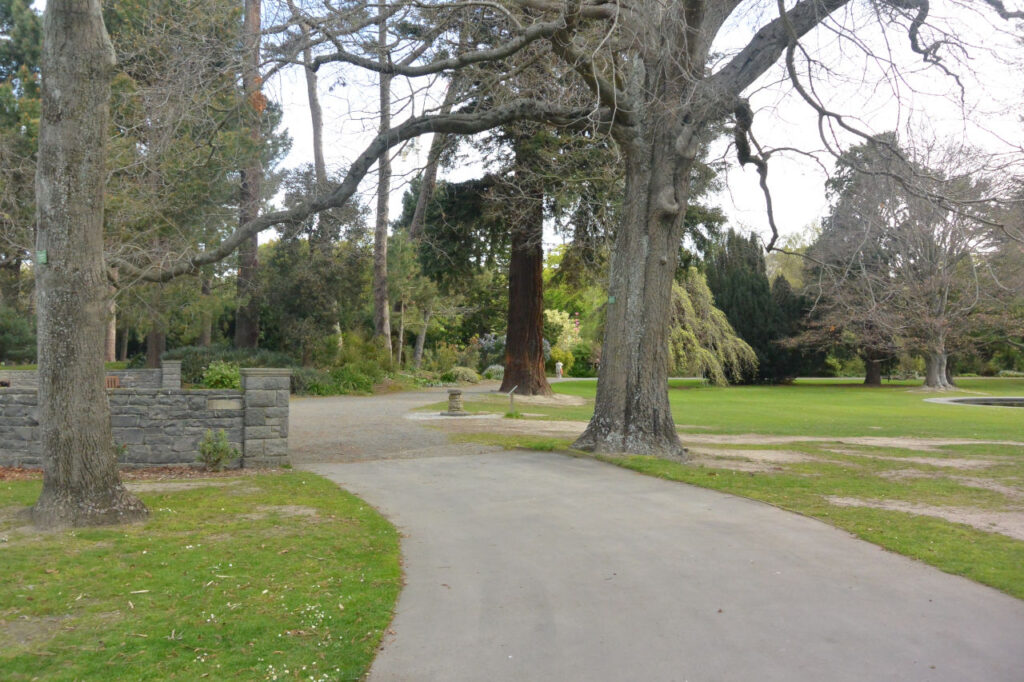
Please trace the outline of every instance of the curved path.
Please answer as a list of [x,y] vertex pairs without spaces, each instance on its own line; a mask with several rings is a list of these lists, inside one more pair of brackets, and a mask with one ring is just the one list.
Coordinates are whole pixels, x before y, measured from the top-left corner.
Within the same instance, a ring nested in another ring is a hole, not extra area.
[[643,476],[592,460],[547,453],[507,452],[471,445],[448,446],[442,433],[402,416],[410,408],[444,398],[439,392],[359,398],[300,399],[292,402],[292,453],[295,466],[325,475],[382,510],[401,529],[406,581],[392,626],[370,673],[370,682],[444,680],[488,681],[879,680],[1021,681],[1024,677],[1024,602],[870,545],[821,523],[756,502]]

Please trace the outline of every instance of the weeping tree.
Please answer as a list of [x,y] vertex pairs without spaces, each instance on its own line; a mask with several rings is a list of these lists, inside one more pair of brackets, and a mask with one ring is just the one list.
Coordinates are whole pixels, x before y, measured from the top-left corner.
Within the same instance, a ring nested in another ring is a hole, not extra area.
[[670,365],[672,373],[678,376],[700,375],[715,385],[726,385],[730,380],[737,381],[757,370],[758,357],[752,347],[737,335],[724,312],[715,307],[715,301],[703,275],[695,268],[681,269],[673,286],[673,305],[670,336]]

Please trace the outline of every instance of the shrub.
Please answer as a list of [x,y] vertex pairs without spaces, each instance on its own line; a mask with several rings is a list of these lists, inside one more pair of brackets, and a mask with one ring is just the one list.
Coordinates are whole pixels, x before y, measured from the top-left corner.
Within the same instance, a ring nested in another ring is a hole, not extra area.
[[452,344],[441,341],[432,349],[424,350],[423,368],[429,371],[441,373],[446,372],[456,366],[459,352],[458,347]]
[[504,335],[498,336],[492,333],[481,336],[478,342],[480,367],[489,367],[498,364],[502,364],[505,358],[505,350],[506,338]]
[[998,374],[999,377],[1003,377],[1020,378],[1024,377],[1024,371],[1010,370],[1001,370]]
[[504,367],[500,364],[493,364],[488,366],[483,373],[483,378],[491,380],[502,380],[504,376]]
[[[293,367],[298,364],[291,355],[262,349],[240,349],[224,346],[187,346],[174,349],[163,354],[162,358],[168,360],[178,360],[182,362],[182,382],[193,384],[202,384],[204,371],[215,360],[232,363],[240,367]],[[133,358],[129,366],[142,366]],[[144,364],[144,356],[139,361]]]
[[199,460],[208,471],[222,471],[228,463],[240,456],[239,450],[231,445],[224,430],[220,429],[214,434],[211,430],[207,430],[199,446]]
[[456,366],[441,376],[442,381],[449,383],[458,382],[478,383],[480,380],[480,375],[474,369],[466,367]]
[[233,389],[237,390],[241,388],[241,378],[239,365],[219,360],[213,360],[204,372],[202,378],[202,383],[206,388],[217,389]]
[[574,364],[575,358],[572,351],[556,346],[551,349],[550,365],[553,371],[555,363],[559,362],[563,362],[563,376],[568,376]]
[[35,361],[36,351],[36,336],[32,318],[21,314],[11,308],[0,306],[0,361],[12,361],[16,363],[30,363]]
[[593,377],[597,375],[597,369],[592,360],[594,353],[593,349],[590,343],[583,341],[572,347],[573,363],[569,371],[565,373],[573,377]]

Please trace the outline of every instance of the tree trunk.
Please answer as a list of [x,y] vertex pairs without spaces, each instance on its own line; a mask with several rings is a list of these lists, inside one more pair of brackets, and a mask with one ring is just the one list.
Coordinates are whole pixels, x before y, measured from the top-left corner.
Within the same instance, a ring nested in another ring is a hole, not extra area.
[[605,331],[594,416],[573,447],[596,452],[665,455],[680,458],[686,455],[676,432],[668,398],[668,334],[671,315],[671,288],[678,261],[678,254],[689,192],[690,172],[696,151],[687,147],[683,154],[676,150],[677,143],[662,120],[662,126],[647,125],[646,130],[628,134],[620,143],[626,159],[626,184],[621,218],[617,229],[610,274]]
[[147,335],[146,342],[146,367],[153,369],[161,368],[161,358],[166,349],[166,334],[160,322],[154,320],[153,326]]
[[936,390],[947,390],[954,387],[947,381],[947,355],[942,348],[933,348],[926,357],[926,374],[924,386]]
[[210,278],[204,275],[201,282],[201,298],[203,302],[203,306],[200,321],[200,334],[198,340],[198,345],[202,347],[209,347],[212,342],[212,314],[208,307],[211,290],[211,285]]
[[956,386],[953,376],[952,365],[950,361],[948,354],[947,356],[945,366],[945,375],[946,383],[949,388],[955,388]]
[[127,360],[127,349],[130,331],[128,327],[122,329],[119,341],[118,355],[117,360],[122,362]]
[[[387,272],[388,220],[390,181],[391,172],[389,150],[385,149],[378,158],[378,182],[376,220],[374,238],[373,288],[375,337],[381,339],[389,355],[392,353],[390,318]],[[380,132],[390,129],[390,98],[391,74],[381,73],[379,89],[380,109]],[[387,35],[386,22],[382,15],[378,35],[381,63],[387,62]]]
[[116,340],[117,323],[116,304],[112,287],[108,299],[106,333],[104,358],[105,362],[112,362],[116,361],[116,353],[117,349]]
[[865,364],[865,379],[864,384],[868,386],[875,386],[877,387],[882,385],[882,371],[881,373],[883,358],[875,358],[867,354],[863,359]]
[[[254,234],[239,246],[239,263],[237,279],[237,291],[238,307],[236,313],[235,336],[235,346],[241,348],[254,348],[258,346],[259,334],[259,303],[257,293],[258,249],[258,235]],[[253,142],[253,150],[259,150],[261,138],[261,116],[266,104],[261,92],[261,81],[259,72],[261,19],[260,12],[260,0],[245,0],[244,19],[245,62],[243,68],[243,89],[250,111],[249,135]],[[243,225],[258,217],[263,173],[261,160],[258,152],[254,152],[246,167],[241,172],[241,186],[239,210],[239,224]]]
[[396,353],[396,366],[401,369],[403,357],[404,344],[405,322],[405,301],[400,301],[400,322],[397,340],[398,347]]
[[[419,239],[423,230],[427,206],[432,198],[436,184],[437,172],[441,155],[447,142],[447,135],[434,134],[428,154],[420,186],[420,190],[412,219],[409,228],[409,238],[414,241]],[[453,107],[457,92],[455,76],[449,84],[440,112],[441,116],[450,114]]]
[[35,524],[46,527],[78,526],[128,522],[146,517],[147,508],[120,483],[111,429],[103,363],[108,289],[103,252],[103,205],[110,85],[116,59],[103,22],[99,0],[48,0],[44,18],[42,107],[36,186],[37,208],[37,251],[46,255],[36,261],[39,378],[38,417],[44,467],[42,492],[31,513]]
[[512,226],[509,272],[509,302],[508,306],[503,380],[499,390],[524,395],[553,395],[545,374],[543,344],[543,195],[534,176],[538,170],[536,158],[525,150],[526,141],[518,140],[516,152],[516,167],[517,193],[522,195],[513,200],[519,209],[513,212],[516,224]]
[[432,316],[432,308],[428,308],[424,313],[424,319],[422,328],[417,335],[415,344],[413,365],[415,370],[419,370],[421,366],[425,342],[425,338],[429,327],[429,323]]

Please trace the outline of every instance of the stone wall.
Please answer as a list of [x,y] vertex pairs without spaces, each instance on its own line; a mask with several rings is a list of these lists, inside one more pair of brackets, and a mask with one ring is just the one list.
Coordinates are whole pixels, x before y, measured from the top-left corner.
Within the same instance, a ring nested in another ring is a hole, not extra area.
[[[288,463],[288,408],[290,371],[278,369],[242,369],[243,390],[181,390],[180,385],[180,363],[166,363],[161,380],[178,386],[165,388],[121,388],[108,390],[113,436],[120,463],[126,466],[144,466],[194,463],[198,460],[200,442],[207,431],[224,430],[230,443],[243,454],[236,466],[279,466]],[[41,467],[37,414],[37,393],[35,388],[0,388],[0,465]]]
[[[106,370],[106,376],[117,377],[121,388],[155,389],[162,388],[181,388],[181,361],[164,361],[161,368],[155,369]],[[0,369],[0,386],[5,382],[11,388],[23,388],[38,389],[38,374],[36,370],[6,370]]]

